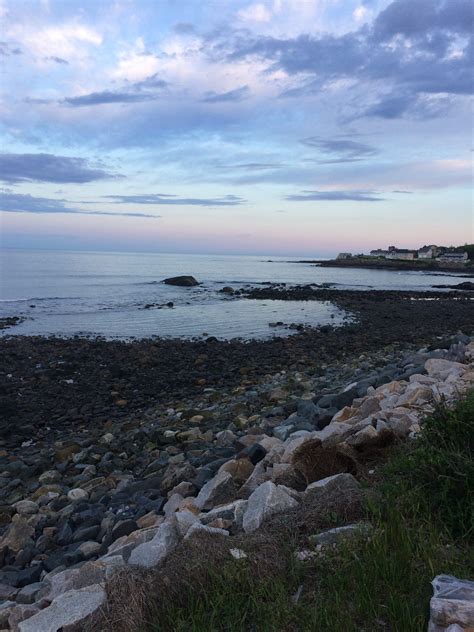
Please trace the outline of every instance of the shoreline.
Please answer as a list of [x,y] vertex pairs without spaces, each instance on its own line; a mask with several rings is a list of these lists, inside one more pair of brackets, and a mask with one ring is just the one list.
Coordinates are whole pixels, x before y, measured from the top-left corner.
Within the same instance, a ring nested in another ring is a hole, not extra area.
[[416,262],[412,261],[395,260],[365,259],[354,257],[350,259],[332,260],[305,260],[295,261],[291,263],[309,264],[321,267],[334,267],[369,268],[393,270],[440,272],[450,272],[455,274],[459,272],[466,272],[466,278],[474,277],[474,269],[472,265],[448,263],[426,260]]
[[36,433],[53,434],[60,428],[72,428],[81,424],[103,426],[110,419],[122,419],[152,406],[185,397],[199,397],[209,389],[232,389],[255,383],[264,376],[282,371],[312,368],[314,373],[324,373],[324,366],[357,354],[370,353],[390,345],[431,344],[438,338],[461,331],[471,335],[473,303],[468,296],[455,292],[435,293],[380,291],[366,292],[319,289],[303,287],[268,287],[251,290],[246,296],[259,299],[308,300],[329,300],[355,319],[337,327],[326,325],[316,329],[306,329],[288,337],[276,337],[265,340],[218,340],[212,337],[196,341],[157,338],[128,341],[76,337],[66,338],[9,335],[0,338],[0,371],[4,384],[0,397],[3,419],[0,423],[0,439],[10,445],[18,445]]

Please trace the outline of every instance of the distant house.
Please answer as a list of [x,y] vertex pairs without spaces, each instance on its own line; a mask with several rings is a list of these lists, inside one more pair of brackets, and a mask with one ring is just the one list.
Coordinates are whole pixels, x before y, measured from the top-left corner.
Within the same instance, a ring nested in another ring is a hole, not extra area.
[[352,258],[352,253],[346,253],[342,252],[337,255],[336,259],[339,260],[349,259]]
[[370,252],[370,256],[386,258],[388,254],[388,250],[378,249],[374,250],[371,250]]
[[424,246],[418,250],[418,259],[433,259],[437,257],[441,253],[442,249],[435,245],[428,245]]
[[438,257],[438,261],[448,262],[452,262],[465,263],[468,259],[468,252],[450,251],[446,251]]
[[416,256],[416,251],[405,249],[399,249],[391,246],[386,256],[387,259],[396,260],[414,260]]

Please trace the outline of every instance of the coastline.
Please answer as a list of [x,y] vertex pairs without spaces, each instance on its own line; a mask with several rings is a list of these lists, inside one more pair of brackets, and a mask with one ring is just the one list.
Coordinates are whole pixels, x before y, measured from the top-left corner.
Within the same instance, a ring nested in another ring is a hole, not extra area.
[[329,300],[355,319],[337,327],[326,325],[316,329],[306,328],[294,335],[263,340],[218,340],[212,337],[195,341],[153,338],[127,342],[100,338],[67,338],[15,336],[14,328],[0,340],[0,371],[6,378],[0,401],[3,412],[0,437],[17,433],[11,443],[19,444],[34,433],[43,433],[45,428],[71,428],[78,424],[96,424],[100,427],[110,419],[121,419],[135,412],[139,413],[157,402],[166,402],[180,397],[199,396],[209,389],[230,389],[249,384],[268,374],[312,366],[314,372],[324,372],[324,366],[352,355],[375,351],[389,345],[432,344],[437,338],[463,331],[471,334],[473,304],[468,294],[457,292],[420,292],[331,290],[304,286],[291,287],[269,286],[248,291],[246,297],[263,300]]
[[321,267],[364,268],[394,270],[438,272],[454,272],[452,273],[464,272],[466,277],[474,277],[474,266],[460,263],[446,263],[428,260],[419,261],[415,262],[411,261],[378,259],[374,258],[362,258],[352,257],[351,259],[329,260],[300,260],[292,263],[310,264]]
[[[27,616],[42,618],[44,608],[68,591],[77,598],[76,589],[90,583],[89,572],[101,582],[111,578],[117,566],[156,564],[147,544],[150,538],[167,536],[175,511],[183,512],[183,533],[193,525],[210,537],[221,534],[241,538],[241,518],[232,510],[217,507],[237,496],[235,507],[246,506],[248,496],[260,485],[284,491],[289,508],[303,495],[307,484],[288,462],[274,461],[272,479],[258,477],[275,446],[292,446],[305,438],[318,437],[345,423],[348,412],[375,399],[370,394],[387,386],[387,402],[391,402],[391,384],[410,385],[419,399],[432,379],[426,373],[427,362],[447,362],[455,368],[473,338],[472,300],[459,292],[365,292],[274,286],[251,290],[247,296],[260,299],[317,300],[329,294],[334,303],[356,317],[341,327],[325,326],[286,337],[262,341],[193,341],[154,339],[129,342],[74,337],[69,339],[11,336],[0,339],[0,372],[5,378],[0,400],[4,418],[0,425],[0,552],[3,558],[0,581],[9,602],[7,616],[32,603]],[[416,427],[420,403],[417,398],[408,413],[409,427],[396,420],[390,441]],[[371,441],[376,426],[361,430],[360,439]],[[196,509],[193,504],[196,496],[208,499]]]

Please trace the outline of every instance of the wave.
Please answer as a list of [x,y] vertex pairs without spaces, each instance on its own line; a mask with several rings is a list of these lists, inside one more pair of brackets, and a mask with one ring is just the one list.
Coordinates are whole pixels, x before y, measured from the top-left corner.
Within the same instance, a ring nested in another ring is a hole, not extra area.
[[30,297],[26,298],[4,299],[0,299],[0,303],[7,303],[28,302],[39,302],[53,300],[67,301],[68,300],[82,300],[84,297]]

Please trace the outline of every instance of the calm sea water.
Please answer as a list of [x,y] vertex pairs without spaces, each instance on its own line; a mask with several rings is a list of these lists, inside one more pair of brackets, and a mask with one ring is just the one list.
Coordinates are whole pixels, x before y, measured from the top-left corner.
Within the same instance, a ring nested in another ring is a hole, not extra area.
[[[450,275],[435,276],[429,273],[335,268],[320,268],[306,264],[291,263],[291,259],[248,256],[187,255],[5,250],[0,255],[0,316],[22,316],[26,318],[21,324],[4,331],[2,335],[100,335],[113,338],[148,337],[156,336],[189,338],[207,334],[222,338],[262,338],[289,334],[288,329],[268,326],[270,322],[299,323],[313,325],[342,322],[344,315],[328,302],[301,302],[237,300],[219,294],[219,290],[229,285],[235,288],[267,282],[285,282],[289,284],[334,283],[337,288],[368,289],[429,290],[434,283],[457,283],[460,278]],[[192,273],[202,284],[195,288],[181,288],[163,285],[160,281],[165,277]],[[142,309],[149,303],[165,303],[174,302],[173,309]]]

